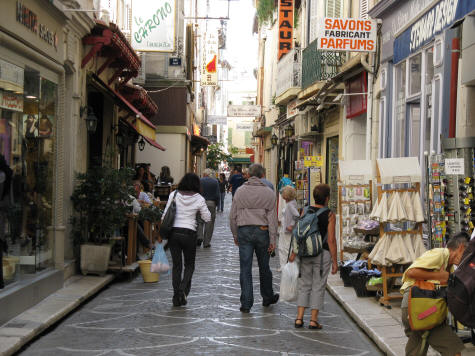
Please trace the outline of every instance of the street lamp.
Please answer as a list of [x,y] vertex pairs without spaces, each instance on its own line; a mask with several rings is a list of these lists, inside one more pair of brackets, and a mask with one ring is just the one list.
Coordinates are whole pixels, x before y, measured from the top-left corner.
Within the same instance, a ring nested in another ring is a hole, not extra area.
[[285,130],[285,136],[288,138],[292,137],[294,134],[294,130],[293,126],[289,124],[285,129],[284,132]]
[[143,138],[143,136],[140,141],[139,140],[138,145],[139,151],[143,151],[145,146],[145,142]]
[[271,142],[272,146],[276,146],[278,143],[278,137],[274,134],[276,133],[274,133],[271,138]]
[[94,112],[91,107],[85,106],[80,108],[80,115],[81,119],[83,117],[85,112],[87,112],[87,116],[85,118],[87,131],[90,133],[95,133],[97,126],[98,119],[97,118]]

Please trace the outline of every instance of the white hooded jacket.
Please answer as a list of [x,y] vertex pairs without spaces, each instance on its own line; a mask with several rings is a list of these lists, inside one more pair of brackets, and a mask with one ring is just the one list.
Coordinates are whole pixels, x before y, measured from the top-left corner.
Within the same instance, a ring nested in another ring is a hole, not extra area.
[[[173,227],[190,229],[191,230],[196,231],[197,227],[197,213],[199,212],[201,217],[205,222],[209,222],[211,219],[211,214],[207,206],[204,198],[200,194],[196,193],[178,192],[176,194],[176,214]],[[176,193],[172,192],[169,196],[168,201],[162,216],[164,217]]]

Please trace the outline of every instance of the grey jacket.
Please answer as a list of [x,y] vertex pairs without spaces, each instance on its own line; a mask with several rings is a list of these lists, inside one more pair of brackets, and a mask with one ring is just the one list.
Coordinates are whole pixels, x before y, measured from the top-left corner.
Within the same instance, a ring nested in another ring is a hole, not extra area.
[[239,226],[253,225],[268,226],[270,239],[270,243],[275,246],[278,225],[277,221],[276,204],[276,197],[274,192],[264,183],[258,177],[250,177],[248,181],[241,186],[235,193],[232,205],[230,217],[230,225],[233,236],[237,239],[237,232]]

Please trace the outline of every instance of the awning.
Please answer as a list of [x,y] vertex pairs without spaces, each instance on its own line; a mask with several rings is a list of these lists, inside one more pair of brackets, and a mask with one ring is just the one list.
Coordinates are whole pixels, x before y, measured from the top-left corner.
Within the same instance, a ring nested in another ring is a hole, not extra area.
[[139,134],[155,142],[156,134],[156,127],[136,108],[129,102],[119,93],[111,88],[112,92],[120,99],[123,104],[135,114],[134,126]]
[[145,89],[137,85],[126,84],[119,87],[119,92],[131,103],[138,109],[147,117],[152,117],[158,113],[158,107],[151,97],[150,97]]
[[193,144],[200,145],[206,147],[210,144],[210,141],[206,138],[202,136],[198,135],[192,135],[191,138],[191,143]]
[[252,163],[250,157],[233,157],[230,159],[226,161],[230,164],[250,164]]
[[166,148],[165,148],[159,144],[154,140],[152,140],[146,137],[143,138],[151,145],[163,151],[166,151]]

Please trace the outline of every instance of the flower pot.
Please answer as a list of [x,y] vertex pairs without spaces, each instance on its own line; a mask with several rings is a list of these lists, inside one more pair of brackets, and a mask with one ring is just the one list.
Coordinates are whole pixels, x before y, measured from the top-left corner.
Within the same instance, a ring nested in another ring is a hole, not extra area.
[[111,246],[107,244],[101,245],[88,244],[84,244],[80,246],[80,258],[81,256],[80,265],[81,271],[83,275],[92,274],[104,275],[107,271],[109,263],[111,251]]
[[145,283],[154,283],[159,281],[159,273],[155,273],[150,271],[152,262],[151,260],[140,260],[142,261],[138,261],[138,262],[143,279]]

